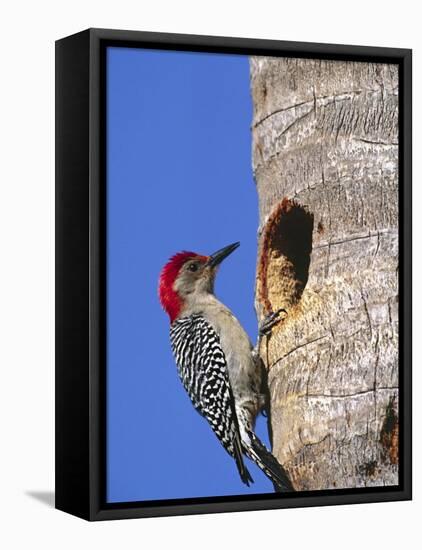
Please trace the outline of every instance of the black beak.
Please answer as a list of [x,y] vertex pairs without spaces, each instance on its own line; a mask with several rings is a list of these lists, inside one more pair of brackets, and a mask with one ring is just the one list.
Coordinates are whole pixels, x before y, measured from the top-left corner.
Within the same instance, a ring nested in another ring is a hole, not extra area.
[[208,261],[207,263],[210,267],[214,267],[218,265],[229,255],[236,249],[240,246],[240,242],[236,242],[236,243],[231,244],[219,250],[210,256]]

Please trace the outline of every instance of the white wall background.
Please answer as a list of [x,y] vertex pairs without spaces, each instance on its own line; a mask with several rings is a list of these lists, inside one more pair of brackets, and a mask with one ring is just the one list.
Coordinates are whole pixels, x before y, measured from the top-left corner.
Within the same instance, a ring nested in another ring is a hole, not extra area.
[[[414,95],[417,100],[422,92],[421,67],[422,46],[418,3],[411,0],[356,0],[349,2],[334,0],[305,0],[287,3],[277,0],[230,2],[226,0],[155,0],[145,1],[75,0],[71,2],[27,0],[3,3],[1,8],[0,87],[0,336],[0,547],[7,549],[30,548],[150,548],[165,547],[202,550],[212,548],[270,548],[349,549],[419,547],[422,510],[420,491],[421,412],[417,395],[421,385],[419,341],[421,301],[417,271],[421,267],[418,245],[422,237],[421,216],[415,213],[415,331],[414,377],[415,399],[415,502],[378,504],[126,521],[90,524],[55,510],[45,503],[53,489],[54,333],[54,40],[89,27],[99,27],[384,46],[414,48]],[[414,205],[421,204],[420,163],[421,140],[418,135],[422,107],[414,102]]]

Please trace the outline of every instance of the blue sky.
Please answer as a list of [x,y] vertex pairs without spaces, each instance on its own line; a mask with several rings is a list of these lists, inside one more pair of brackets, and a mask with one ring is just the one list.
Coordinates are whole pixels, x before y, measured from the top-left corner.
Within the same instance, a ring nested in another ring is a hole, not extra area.
[[[272,485],[260,471],[245,458],[256,483],[249,488],[241,482],[234,462],[222,447],[206,422],[194,409],[179,380],[171,352],[169,338],[169,322],[158,301],[157,286],[160,270],[173,253],[185,249],[207,254],[237,240],[242,246],[221,266],[215,292],[236,314],[255,342],[257,328],[253,306],[258,216],[257,196],[251,169],[251,134],[252,106],[250,94],[248,57],[242,56],[147,50],[112,47],[107,52],[107,359],[107,501],[112,502],[249,494],[273,492]],[[267,443],[266,421],[262,417],[258,423],[258,433]]]

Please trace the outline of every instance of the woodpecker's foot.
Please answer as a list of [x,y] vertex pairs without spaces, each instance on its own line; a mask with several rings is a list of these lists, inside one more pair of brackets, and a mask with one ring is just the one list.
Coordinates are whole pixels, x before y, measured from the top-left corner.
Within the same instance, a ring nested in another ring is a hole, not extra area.
[[269,335],[273,327],[281,321],[283,320],[280,317],[281,313],[287,314],[286,310],[281,308],[276,311],[266,316],[260,324],[259,329],[259,335],[261,339],[264,336]]

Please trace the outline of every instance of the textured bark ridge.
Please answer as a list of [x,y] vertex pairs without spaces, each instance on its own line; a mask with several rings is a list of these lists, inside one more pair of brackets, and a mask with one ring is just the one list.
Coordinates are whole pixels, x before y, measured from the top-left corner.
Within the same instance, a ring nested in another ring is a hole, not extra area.
[[254,106],[253,135],[253,165],[259,198],[260,218],[259,243],[255,304],[260,320],[269,311],[284,307],[287,311],[285,318],[261,344],[261,355],[268,369],[274,453],[289,472],[297,490],[393,485],[398,483],[398,149],[398,71],[396,65],[350,62],[251,57],[251,83]]

